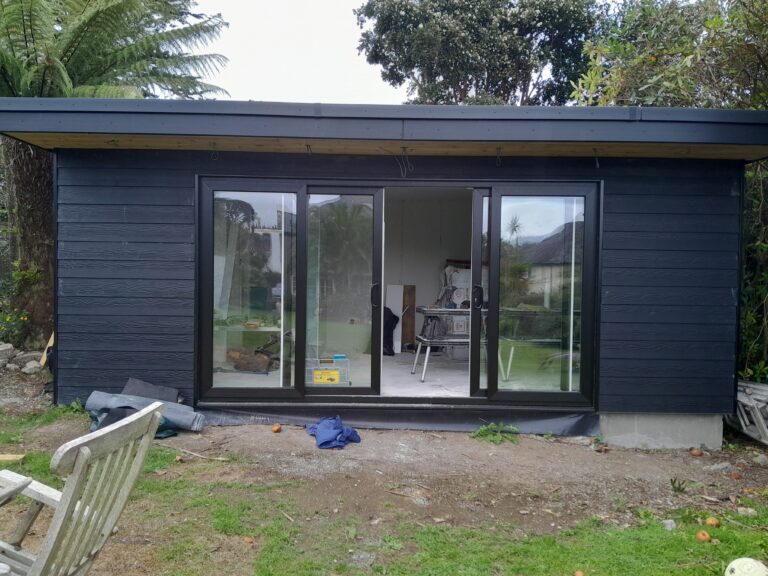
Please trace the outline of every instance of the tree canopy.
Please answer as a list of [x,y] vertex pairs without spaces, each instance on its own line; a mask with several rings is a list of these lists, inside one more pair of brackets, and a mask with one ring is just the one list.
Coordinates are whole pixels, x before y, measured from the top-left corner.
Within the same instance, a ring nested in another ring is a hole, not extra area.
[[194,0],[3,0],[0,4],[0,96],[55,97],[108,97],[131,98],[167,95],[189,98],[224,92],[219,88],[205,82],[202,78],[226,63],[224,56],[213,54],[193,54],[191,50],[204,46],[226,26],[220,15],[209,16],[193,12]]
[[382,79],[395,86],[407,85],[413,103],[433,104],[486,103],[530,105],[562,104],[569,100],[571,90],[569,82],[576,79],[586,70],[587,62],[582,46],[600,24],[602,11],[594,0],[369,0],[355,11],[362,32],[358,50],[365,54],[369,63],[382,66]]
[[763,109],[768,105],[768,0],[698,0],[691,2],[675,0],[626,0],[612,18],[613,24],[605,29],[601,37],[585,44],[590,63],[587,71],[574,86],[574,97],[584,104],[739,108]]

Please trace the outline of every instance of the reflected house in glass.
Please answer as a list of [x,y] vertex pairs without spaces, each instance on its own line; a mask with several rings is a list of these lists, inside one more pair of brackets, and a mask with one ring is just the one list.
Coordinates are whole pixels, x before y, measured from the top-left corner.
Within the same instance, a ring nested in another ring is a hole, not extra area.
[[[523,431],[597,434],[621,444],[680,446],[718,443],[722,416],[734,410],[744,167],[768,154],[768,113],[720,110],[392,106],[16,98],[0,100],[0,133],[55,153],[56,324],[58,355],[55,377],[56,402],[67,403],[94,390],[119,391],[129,376],[180,389],[190,404],[313,417],[338,413],[358,423],[471,427],[488,420],[515,422]],[[416,340],[424,318],[451,318],[451,332],[437,330],[429,369],[411,374]],[[385,305],[398,317],[402,352],[382,356]],[[446,285],[446,265],[461,271],[462,286]]]

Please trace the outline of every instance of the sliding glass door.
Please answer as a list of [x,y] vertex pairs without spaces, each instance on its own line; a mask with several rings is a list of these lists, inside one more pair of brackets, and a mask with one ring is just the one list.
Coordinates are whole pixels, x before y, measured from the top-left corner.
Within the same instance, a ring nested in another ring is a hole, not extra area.
[[306,318],[306,358],[305,385],[307,394],[353,394],[378,393],[380,372],[382,299],[381,279],[382,271],[382,237],[383,189],[309,186],[308,190]]
[[595,226],[597,186],[591,183],[522,183],[493,189],[491,196],[490,287],[487,329],[488,395],[501,400],[529,399],[533,402],[591,402],[592,333],[594,260],[596,236]]

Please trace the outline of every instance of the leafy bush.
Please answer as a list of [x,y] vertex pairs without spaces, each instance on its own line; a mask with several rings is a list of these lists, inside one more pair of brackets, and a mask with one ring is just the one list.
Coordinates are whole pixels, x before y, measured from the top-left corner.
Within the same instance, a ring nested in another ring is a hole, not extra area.
[[0,341],[12,343],[15,347],[21,347],[29,334],[29,316],[25,311],[14,308],[6,307],[0,307]]

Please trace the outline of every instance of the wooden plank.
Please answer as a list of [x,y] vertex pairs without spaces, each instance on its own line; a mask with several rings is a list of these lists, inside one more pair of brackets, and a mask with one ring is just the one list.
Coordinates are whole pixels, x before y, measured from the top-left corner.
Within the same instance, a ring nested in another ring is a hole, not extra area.
[[600,361],[600,378],[623,377],[631,377],[640,374],[649,378],[664,378],[683,374],[687,377],[694,378],[716,378],[729,379],[733,381],[735,369],[735,362],[726,360],[698,360],[694,361],[670,359],[657,359],[651,362],[646,360],[630,359],[619,359],[607,358]]
[[25,458],[25,454],[0,454],[0,462],[5,464],[10,463],[16,463],[20,462]]
[[734,395],[710,396],[691,396],[686,394],[677,396],[646,396],[638,397],[619,395],[600,395],[599,410],[606,412],[629,413],[644,412],[656,413],[725,414],[732,413],[734,409]]
[[725,233],[669,232],[606,232],[603,236],[602,244],[604,249],[636,250],[668,250],[679,251],[686,250],[695,251],[732,252],[739,249],[738,235],[734,233],[729,234]]
[[63,259],[110,260],[136,260],[145,262],[152,261],[194,261],[195,255],[194,245],[182,243],[164,243],[112,242],[87,242],[59,241],[58,246],[58,258]]
[[58,296],[65,296],[131,297],[135,298],[154,297],[195,298],[195,283],[191,280],[125,279],[58,278]]
[[627,323],[649,323],[653,324],[674,323],[703,324],[721,324],[734,325],[736,321],[736,308],[726,307],[686,306],[614,305],[602,305],[601,310],[601,320],[604,324],[608,322]]
[[194,352],[195,343],[193,335],[166,334],[160,335],[142,334],[58,333],[57,345],[59,352],[72,350],[79,351],[116,351],[159,352]]
[[[33,481],[21,494],[25,496],[53,508],[56,508],[61,499],[61,492],[36,481]],[[9,470],[0,470],[0,486],[5,486],[23,481],[25,477]]]
[[634,250],[602,250],[603,266],[607,268],[634,268],[659,269],[668,268],[683,269],[690,268],[695,269],[699,268],[718,269],[736,269],[738,265],[738,252],[711,252]]
[[59,204],[142,205],[189,206],[194,205],[194,187],[190,185],[179,188],[170,187],[126,186],[99,186],[59,185],[57,199]]
[[600,359],[639,359],[653,361],[661,359],[666,360],[694,361],[705,360],[725,360],[735,363],[735,348],[733,343],[682,341],[644,341],[622,340],[602,340],[600,347]]
[[604,214],[622,213],[637,214],[681,214],[685,215],[702,214],[739,214],[739,198],[721,195],[715,196],[676,196],[670,190],[670,194],[616,195],[606,195],[604,201]]
[[402,314],[401,320],[402,324],[402,339],[403,345],[411,345],[415,344],[415,319],[416,297],[416,285],[404,285],[403,290],[403,303],[404,309],[407,307],[406,311]]
[[607,305],[636,304],[661,305],[688,305],[693,304],[701,306],[737,306],[738,300],[735,289],[728,287],[650,287],[604,286],[601,291],[602,304]]
[[650,324],[622,323],[602,323],[600,330],[601,340],[605,342],[620,340],[643,341],[672,341],[695,342],[720,342],[733,346],[736,335],[736,325],[718,324]]
[[690,378],[674,376],[651,378],[643,376],[617,377],[610,377],[602,378],[600,384],[601,389],[606,395],[623,396],[663,396],[686,395],[694,397],[725,395],[729,394],[733,388],[733,384],[730,380],[723,378],[708,378],[704,377]]
[[120,369],[125,370],[139,367],[143,370],[192,370],[194,366],[194,357],[193,353],[172,352],[79,351],[61,350],[58,355],[58,366],[62,368],[79,369]]
[[195,262],[179,262],[157,261],[153,262],[114,260],[105,261],[91,260],[67,260],[63,259],[58,261],[58,277],[63,278],[109,278],[162,279],[195,279]]
[[119,205],[59,205],[57,210],[58,222],[65,222],[126,223],[184,223],[191,224],[195,222],[194,208],[190,206],[141,206]]
[[76,315],[109,315],[146,316],[150,315],[165,316],[194,316],[194,300],[178,298],[115,298],[83,297],[58,297],[58,313]]
[[[197,150],[275,152],[293,154],[306,153],[306,145],[311,145],[314,154],[377,155],[392,155],[405,146],[410,155],[493,156],[498,149],[500,156],[561,156],[655,158],[725,158],[754,160],[767,156],[766,146],[752,145],[596,142],[569,141],[563,142],[498,140],[495,135],[484,141],[473,138],[469,141],[440,141],[417,139],[336,139],[292,137],[211,136],[179,135],[146,135],[26,132],[8,134],[13,137],[46,149],[63,148],[177,150]],[[411,128],[406,135],[422,134],[433,122],[411,120],[404,123]],[[506,123],[487,121],[488,126],[502,132]],[[514,134],[515,128],[506,125],[506,134]]]
[[738,286],[738,270],[712,269],[705,268],[695,269],[678,269],[670,268],[653,270],[651,274],[648,269],[616,268],[604,267],[602,273],[602,286],[634,286],[641,287],[645,286],[694,287],[704,286],[713,287],[723,287],[732,288]]
[[63,241],[112,242],[190,243],[196,240],[194,226],[190,224],[148,224],[90,223],[61,222],[58,226],[58,240]]
[[739,216],[734,214],[718,215],[697,215],[667,214],[645,215],[645,217],[639,217],[635,214],[606,214],[603,220],[603,232],[622,231],[663,232],[700,232],[705,229],[722,233],[737,233],[739,229]]
[[111,316],[90,316],[59,314],[58,319],[58,334],[70,333],[123,334],[156,335],[169,334],[194,335],[194,316]]

